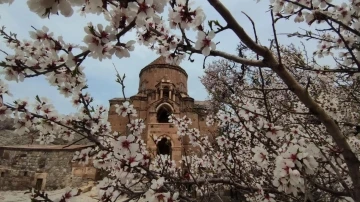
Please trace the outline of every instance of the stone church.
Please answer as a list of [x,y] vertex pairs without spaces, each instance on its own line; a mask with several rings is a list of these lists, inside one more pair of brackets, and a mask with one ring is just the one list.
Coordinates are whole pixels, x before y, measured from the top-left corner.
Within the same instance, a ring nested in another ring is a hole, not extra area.
[[[209,135],[214,131],[206,126],[206,116],[209,105],[209,101],[196,101],[188,95],[188,87],[187,82],[188,76],[185,70],[179,66],[171,65],[167,64],[164,57],[159,57],[141,70],[139,74],[139,86],[137,94],[129,98],[137,111],[138,118],[142,118],[145,122],[146,127],[142,135],[143,139],[154,155],[159,154],[168,154],[176,162],[180,161],[182,154],[194,151],[194,148],[191,147],[187,138],[180,140],[177,134],[177,128],[172,124],[168,122],[168,117],[171,113],[178,117],[186,116],[192,120],[192,127],[199,129],[202,134]],[[129,119],[117,115],[115,111],[115,104],[121,105],[125,100],[124,98],[114,98],[110,100],[110,108],[108,118],[112,126],[112,130],[126,134],[126,125]],[[154,143],[152,136],[156,136],[160,141]]]

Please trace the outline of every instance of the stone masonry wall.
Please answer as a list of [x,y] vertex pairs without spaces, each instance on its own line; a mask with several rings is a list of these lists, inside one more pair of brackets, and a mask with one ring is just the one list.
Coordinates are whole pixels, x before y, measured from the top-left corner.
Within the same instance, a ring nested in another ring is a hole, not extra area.
[[[1,158],[0,165],[6,167],[10,168],[13,170],[25,170],[38,173],[47,173],[46,180],[46,189],[48,190],[61,188],[66,186],[70,182],[71,178],[71,160],[74,153],[73,151],[25,151],[7,150],[3,150],[3,157]],[[12,178],[12,175],[7,176]]]
[[[34,187],[38,178],[42,179],[44,185],[41,189],[51,190],[63,188],[72,185],[73,177],[73,170],[71,161],[74,153],[74,151],[62,150],[44,150],[40,151],[28,150],[20,150],[0,148],[0,169],[1,173],[0,180],[0,190],[20,190],[24,189],[24,186],[19,184],[27,183],[27,187]],[[74,182],[79,183],[78,175],[74,177]],[[15,183],[9,183],[15,179],[20,179]]]
[[3,167],[0,167],[0,174],[1,172],[0,181],[0,190],[12,190],[13,187],[17,187],[20,190],[25,190],[29,188],[29,181],[30,183],[35,175],[35,172],[31,172],[24,170],[15,170]]
[[147,68],[142,70],[140,77],[140,89],[155,89],[156,84],[163,79],[166,78],[172,82],[174,84],[175,84],[176,88],[182,92],[187,92],[187,75],[184,74],[178,67],[174,67],[169,65],[157,65],[157,67],[151,66],[151,68]]

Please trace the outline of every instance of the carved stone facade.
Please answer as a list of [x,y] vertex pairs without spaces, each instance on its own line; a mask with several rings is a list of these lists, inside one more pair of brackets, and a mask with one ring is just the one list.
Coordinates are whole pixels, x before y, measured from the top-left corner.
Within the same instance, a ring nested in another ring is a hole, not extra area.
[[97,175],[97,171],[92,165],[79,165],[71,162],[75,151],[88,147],[88,145],[73,145],[66,148],[62,148],[66,145],[14,145],[12,146],[0,146],[0,190],[25,190],[34,187],[43,190],[51,190],[63,188],[68,186],[77,187],[84,182],[91,180],[95,180]]
[[[190,152],[195,150],[189,144],[189,140],[185,139],[181,140],[177,134],[177,128],[172,124],[168,122],[168,117],[171,113],[178,117],[186,116],[191,119],[192,123],[191,127],[198,128],[202,134],[210,135],[214,130],[206,126],[206,116],[208,105],[208,101],[196,101],[187,94],[188,87],[187,82],[188,76],[185,70],[178,66],[166,64],[165,58],[159,57],[141,70],[139,77],[140,79],[138,93],[129,98],[137,111],[138,117],[145,120],[146,128],[142,135],[148,147],[154,154],[170,154],[175,163],[181,160],[181,156],[185,151]],[[122,98],[115,98],[110,100],[110,108],[108,118],[112,126],[112,130],[125,134],[126,132],[126,125],[129,120],[116,114],[115,109],[116,104],[120,105],[128,99]],[[155,144],[151,136],[155,136],[163,141]],[[170,152],[160,144],[170,146]]]

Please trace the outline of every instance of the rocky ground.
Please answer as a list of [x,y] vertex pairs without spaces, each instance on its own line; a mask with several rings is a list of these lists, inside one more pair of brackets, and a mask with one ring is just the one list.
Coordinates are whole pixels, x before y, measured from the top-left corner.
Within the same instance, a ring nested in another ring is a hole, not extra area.
[[[79,189],[81,190],[81,194],[78,196],[71,198],[71,202],[98,202],[99,200],[98,195],[98,191],[96,187],[96,183],[92,181],[91,181],[78,188]],[[29,193],[25,194],[26,191],[0,191],[0,202],[28,202],[30,201],[29,197]],[[46,192],[51,200],[53,200],[60,199],[66,191],[66,189],[61,189],[57,190],[49,191]],[[121,202],[127,199],[119,199],[115,202]]]
[[[24,191],[3,191],[5,192],[0,192],[0,201],[3,202],[28,202],[30,201],[28,195],[24,195]],[[98,202],[99,200],[97,197],[96,190],[94,189],[89,192],[87,192],[76,197],[71,200],[73,202]],[[240,202],[243,200],[235,199],[231,199],[230,197],[226,196],[222,196],[220,201],[219,197],[214,196],[213,198],[208,201],[211,202]],[[65,189],[60,190],[50,191],[47,193],[49,194],[49,198],[54,200],[60,197],[61,197],[63,193],[64,195]],[[121,199],[116,202],[119,202],[123,201],[126,199]]]
[[[1,191],[0,194],[0,201],[3,202],[29,202],[29,196],[23,193],[26,191]],[[74,198],[72,202],[97,202],[98,200],[96,197],[96,193],[93,193],[96,191],[92,191],[80,195]],[[61,190],[49,191],[48,194],[50,199],[55,199],[60,198],[65,192],[65,188]]]

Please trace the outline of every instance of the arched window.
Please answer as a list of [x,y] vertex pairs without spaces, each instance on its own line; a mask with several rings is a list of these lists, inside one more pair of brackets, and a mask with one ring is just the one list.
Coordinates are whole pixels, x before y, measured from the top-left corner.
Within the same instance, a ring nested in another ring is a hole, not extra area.
[[169,87],[167,86],[166,85],[163,89],[163,97],[165,98],[169,98]]
[[157,155],[169,155],[171,157],[172,150],[171,147],[171,141],[169,140],[165,137],[163,137],[157,144]]
[[157,119],[158,123],[167,123],[169,122],[169,118],[167,118],[171,115],[172,111],[170,107],[171,106],[169,106],[165,104],[164,104],[162,105],[161,105],[157,112]]

